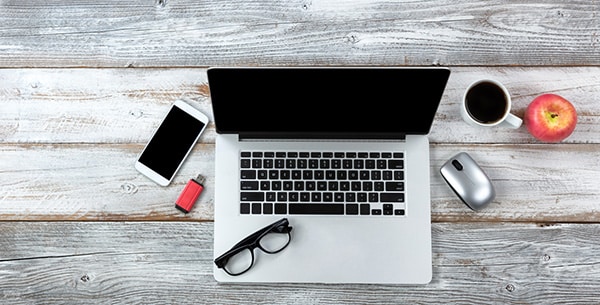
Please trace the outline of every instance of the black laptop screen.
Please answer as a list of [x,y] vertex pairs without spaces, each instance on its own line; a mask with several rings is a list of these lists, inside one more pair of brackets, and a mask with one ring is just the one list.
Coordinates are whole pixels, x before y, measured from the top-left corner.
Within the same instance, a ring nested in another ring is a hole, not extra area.
[[341,68],[337,67],[283,67],[278,68],[211,68],[207,71],[215,125],[218,133],[235,133],[259,136],[325,138],[333,137],[346,138],[395,138],[410,134],[428,134],[450,73],[448,68],[364,67]]

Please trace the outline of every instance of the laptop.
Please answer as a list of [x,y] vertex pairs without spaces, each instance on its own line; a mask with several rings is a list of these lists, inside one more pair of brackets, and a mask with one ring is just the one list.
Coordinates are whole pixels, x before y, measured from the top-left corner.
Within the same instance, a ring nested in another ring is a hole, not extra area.
[[232,276],[214,264],[214,277],[218,282],[357,283],[428,284],[432,278],[431,221],[430,208],[430,161],[428,136],[451,71],[444,67],[211,67],[207,71],[216,132],[214,227],[214,258],[218,257],[249,235],[283,218],[287,218],[291,227],[289,245],[279,253],[269,254],[255,248],[253,266],[242,275]]

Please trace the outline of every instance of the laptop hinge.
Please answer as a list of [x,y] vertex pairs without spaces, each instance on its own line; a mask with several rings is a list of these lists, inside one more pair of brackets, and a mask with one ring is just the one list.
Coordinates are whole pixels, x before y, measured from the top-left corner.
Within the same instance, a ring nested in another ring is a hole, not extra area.
[[300,133],[278,132],[270,132],[266,133],[258,132],[252,132],[248,133],[239,133],[239,140],[267,139],[280,140],[295,140],[299,139],[314,140],[320,140],[318,139],[327,140],[400,140],[404,141],[406,138],[406,134],[390,133]]

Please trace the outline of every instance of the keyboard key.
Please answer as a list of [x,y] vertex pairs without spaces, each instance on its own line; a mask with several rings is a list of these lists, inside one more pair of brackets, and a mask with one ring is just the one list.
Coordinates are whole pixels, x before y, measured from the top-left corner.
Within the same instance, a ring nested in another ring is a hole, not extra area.
[[254,214],[261,214],[262,208],[261,210],[262,206],[260,203],[252,203],[251,209],[251,213]]
[[278,191],[282,189],[282,182],[280,181],[272,181],[271,189],[273,190],[277,190]]
[[397,159],[393,159],[388,161],[388,168],[391,169],[403,169],[404,167],[404,161],[402,160]]
[[250,204],[248,203],[241,203],[240,208],[240,214],[250,214]]
[[386,181],[385,186],[386,191],[404,191],[404,183],[402,182],[387,182]]
[[386,215],[392,215],[393,213],[393,204],[384,204],[383,207],[383,214]]
[[299,201],[299,193],[297,192],[289,192],[288,195],[288,200],[291,202],[295,202]]
[[371,204],[360,204],[360,214],[363,215],[370,215],[370,210],[371,212],[370,205]]
[[345,193],[345,201],[348,202],[355,202],[356,200],[356,194],[354,193],[348,192],[350,193]]
[[276,203],[275,206],[275,214],[287,214],[287,205],[283,203]]
[[263,208],[262,206],[263,214],[272,214],[273,212],[273,204],[271,203],[263,203]]
[[357,204],[346,204],[346,214],[349,215],[358,215],[359,213],[359,205]]
[[254,170],[242,170],[241,173],[241,178],[244,179],[255,179],[256,177],[256,171]]
[[258,190],[259,188],[259,186],[258,181],[241,181],[241,190]]
[[270,190],[270,183],[271,185],[270,181],[261,181],[260,184],[260,190],[266,191]]
[[250,168],[251,166],[251,160],[249,159],[242,159],[241,158],[240,163],[241,168]]
[[278,192],[277,195],[277,201],[281,202],[285,202],[288,201],[288,193],[286,192]]
[[383,202],[404,202],[404,193],[381,193],[380,197],[380,201]]
[[310,202],[311,197],[311,193],[309,192],[300,192],[300,201],[303,202]]
[[379,193],[371,192],[372,193],[368,193],[368,200],[369,202],[374,203],[379,202]]
[[263,192],[242,192],[240,193],[241,197],[240,200],[243,201],[264,201],[265,197]]
[[344,215],[344,204],[300,204],[290,203],[289,206],[289,214],[307,215],[309,214],[332,215]]
[[317,192],[313,192],[315,193],[312,193],[311,200],[313,202],[321,202],[322,198],[321,193]]

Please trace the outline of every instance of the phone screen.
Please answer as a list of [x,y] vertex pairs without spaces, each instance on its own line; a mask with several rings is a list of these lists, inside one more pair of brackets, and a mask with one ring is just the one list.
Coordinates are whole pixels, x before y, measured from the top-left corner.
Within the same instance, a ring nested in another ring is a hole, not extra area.
[[139,162],[151,169],[169,181],[173,176],[203,130],[205,124],[174,105],[169,112],[142,153],[139,158]]

